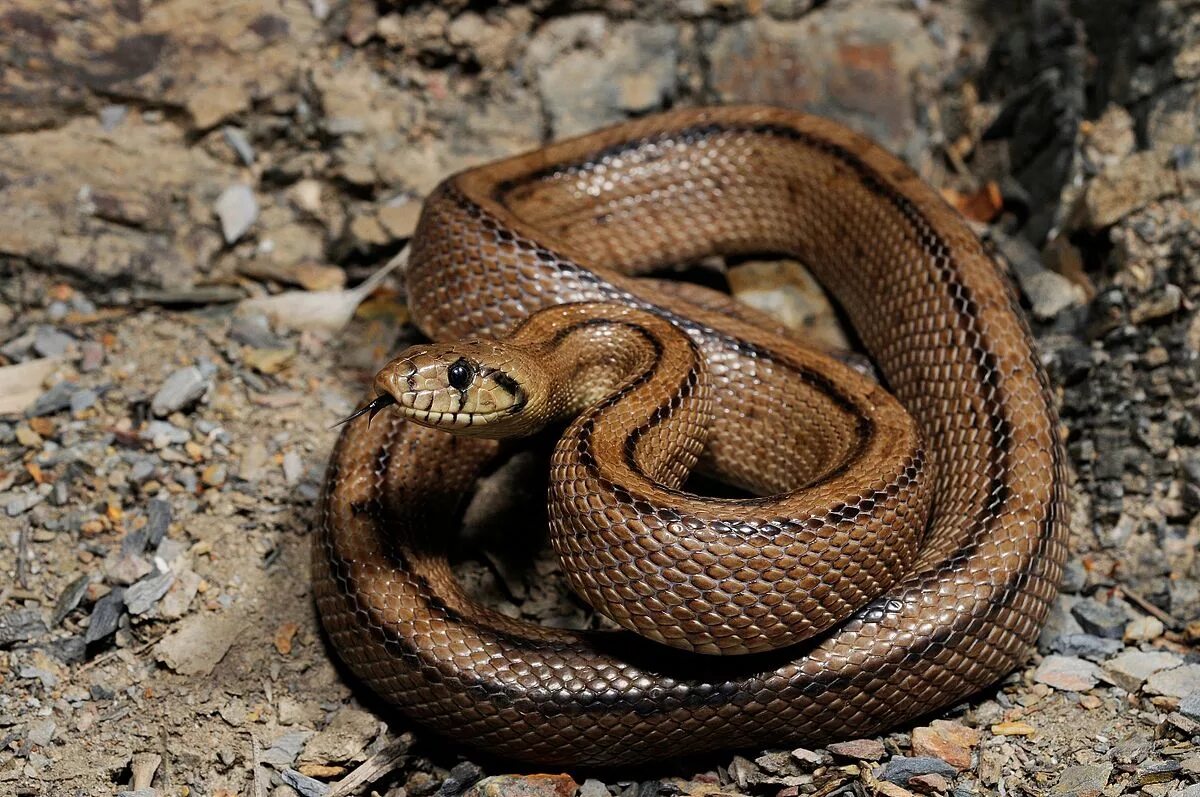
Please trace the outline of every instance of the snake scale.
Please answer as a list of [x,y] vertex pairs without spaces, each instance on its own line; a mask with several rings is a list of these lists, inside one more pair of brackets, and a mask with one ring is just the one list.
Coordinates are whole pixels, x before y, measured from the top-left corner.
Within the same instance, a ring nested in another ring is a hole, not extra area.
[[[677,109],[452,175],[428,197],[412,245],[406,291],[415,322],[437,345],[417,349],[380,372],[370,414],[346,425],[330,461],[315,534],[314,581],[319,611],[333,645],[358,678],[414,719],[483,750],[548,765],[618,765],[728,748],[815,742],[872,734],[952,704],[998,680],[1026,658],[1055,594],[1066,552],[1065,468],[1052,396],[1012,289],[962,218],[906,166],[872,142],[830,121],[770,107]],[[465,497],[501,448],[466,416],[479,409],[479,427],[518,411],[571,421],[551,460],[550,536],[577,591],[630,632],[555,630],[505,616],[473,603],[453,577],[447,557]],[[789,254],[806,264],[843,308],[888,390],[692,287],[668,287],[643,276],[667,264],[764,252]],[[685,481],[693,465],[751,492],[745,499],[694,496]],[[522,363],[545,372],[528,384],[514,377]]]

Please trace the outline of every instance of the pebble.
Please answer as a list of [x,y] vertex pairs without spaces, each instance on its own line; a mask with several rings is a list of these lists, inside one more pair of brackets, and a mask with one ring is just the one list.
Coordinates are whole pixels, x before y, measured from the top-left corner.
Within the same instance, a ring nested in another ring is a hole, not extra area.
[[175,630],[159,641],[155,647],[156,656],[172,669],[183,675],[208,675],[225,656],[237,635],[243,629],[243,624],[231,617],[221,614],[195,614],[183,619]]
[[225,140],[246,166],[253,166],[255,159],[255,151],[242,129],[232,125],[228,125],[221,129]]
[[1161,670],[1149,676],[1144,687],[1145,691],[1152,694],[1178,698],[1182,698],[1200,690],[1200,664],[1186,664],[1179,667]]
[[1114,769],[1113,763],[1105,763],[1066,767],[1062,772],[1057,783],[1050,792],[1051,797],[1099,797],[1107,783]]
[[85,643],[90,645],[107,638],[116,632],[121,617],[124,612],[124,588],[118,586],[95,603],[89,618],[89,624],[84,636]]
[[934,773],[924,775],[920,775],[910,778],[908,785],[914,787],[919,791],[926,794],[941,794],[946,792],[950,785],[949,780],[941,775]]
[[532,775],[504,775],[485,778],[473,786],[465,793],[465,797],[574,797],[578,789],[578,784],[567,774],[534,774]]
[[298,484],[303,474],[303,463],[301,457],[294,449],[290,449],[285,453],[282,463],[282,467],[285,481],[288,486],[294,486]]
[[970,769],[972,762],[972,750],[979,743],[981,736],[978,730],[966,726],[959,723],[935,719],[928,727],[916,727],[912,733],[912,751],[915,757],[934,757],[944,761],[959,771]]
[[1173,760],[1150,762],[1137,770],[1137,782],[1139,786],[1144,786],[1159,783],[1165,783],[1175,779],[1180,773],[1182,769],[1181,762]]
[[[455,765],[439,788],[438,793],[439,797],[457,797],[481,779],[484,775],[484,771],[478,765],[468,761],[463,761]],[[593,780],[587,781],[581,789],[581,794],[587,787],[587,783],[599,784],[601,791],[593,797],[609,797],[603,783]],[[593,786],[592,791],[596,792]]]
[[128,106],[119,104],[109,104],[100,108],[98,114],[102,129],[106,132],[110,132],[121,124],[126,117],[128,112]]
[[150,610],[167,592],[175,581],[176,577],[175,573],[168,571],[146,577],[132,585],[126,590],[125,597],[126,608],[132,616],[140,615]]
[[1135,692],[1154,674],[1163,670],[1178,667],[1183,661],[1179,656],[1165,651],[1147,651],[1127,650],[1102,665],[1106,679],[1129,692]]
[[325,797],[329,792],[331,787],[323,782],[314,779],[289,768],[280,771],[280,777],[303,797]]
[[586,779],[580,788],[578,797],[610,797],[610,793],[603,782],[595,779]]
[[325,728],[311,738],[305,748],[300,763],[333,764],[342,764],[358,759],[362,752],[379,733],[380,723],[372,714],[361,710],[347,707],[340,710]]
[[61,357],[77,344],[75,338],[52,327],[41,325],[35,328],[32,349],[42,357]]
[[308,740],[314,732],[301,730],[287,733],[274,739],[269,747],[260,754],[259,760],[263,763],[279,768],[291,766]]
[[885,747],[881,741],[874,739],[858,739],[835,743],[827,745],[826,749],[834,755],[852,759],[868,761],[880,761],[886,753]]
[[1071,611],[1085,631],[1106,638],[1121,639],[1129,619],[1125,611],[1119,605],[1101,603],[1095,600],[1083,600],[1076,604]]
[[205,467],[201,475],[201,480],[206,486],[213,487],[220,487],[225,483],[227,476],[227,469],[225,465],[221,463],[213,463]]
[[1086,633],[1060,635],[1053,638],[1047,646],[1051,651],[1068,656],[1078,656],[1096,662],[1100,662],[1120,652],[1124,647],[1121,641]]
[[105,355],[104,347],[100,343],[90,340],[86,340],[81,343],[81,359],[79,365],[80,371],[84,373],[90,373],[99,370],[104,363]]
[[43,502],[46,496],[38,492],[31,491],[20,494],[13,498],[5,504],[5,512],[10,517],[16,517],[28,511]]
[[1125,627],[1123,638],[1126,643],[1148,642],[1161,637],[1165,632],[1165,626],[1159,619],[1151,616],[1143,616],[1132,621]]
[[36,609],[23,608],[13,610],[0,614],[0,649],[6,648],[16,643],[28,641],[41,636],[47,629],[40,611]]
[[903,786],[907,786],[911,778],[922,775],[935,774],[950,778],[954,777],[957,773],[957,769],[939,758],[928,756],[916,757],[894,756],[884,768],[881,777],[885,780]]
[[150,441],[156,449],[161,449],[173,444],[180,445],[189,441],[192,437],[188,431],[166,421],[156,420],[148,423],[139,435],[142,439]]
[[91,577],[86,573],[76,578],[60,595],[55,604],[51,619],[51,627],[57,627],[65,617],[77,607],[86,593]]
[[1153,747],[1153,741],[1147,737],[1134,736],[1120,742],[1109,751],[1108,756],[1114,763],[1120,767],[1131,770],[1147,758]]
[[94,390],[90,388],[84,388],[71,394],[69,401],[69,405],[71,413],[76,416],[95,405],[100,395]]
[[189,366],[175,371],[164,381],[151,401],[151,410],[155,416],[161,418],[191,406],[203,396],[209,388],[209,379],[199,367]]
[[258,204],[250,187],[242,183],[226,188],[216,201],[214,208],[220,222],[223,236],[227,244],[232,244],[239,240],[250,228],[257,219],[259,211]]
[[54,739],[57,729],[57,724],[48,718],[36,721],[31,724],[26,733],[26,739],[31,743],[43,747],[48,746]]
[[1059,690],[1076,692],[1085,691],[1096,686],[1102,676],[1100,669],[1096,664],[1074,656],[1050,655],[1045,658],[1034,673],[1034,680]]
[[26,417],[37,417],[49,415],[58,412],[71,406],[72,397],[78,388],[75,384],[65,380],[57,383],[38,397],[34,403],[26,412]]
[[1182,697],[1179,703],[1178,710],[1181,714],[1190,719],[1195,721],[1200,722],[1200,691],[1194,691]]

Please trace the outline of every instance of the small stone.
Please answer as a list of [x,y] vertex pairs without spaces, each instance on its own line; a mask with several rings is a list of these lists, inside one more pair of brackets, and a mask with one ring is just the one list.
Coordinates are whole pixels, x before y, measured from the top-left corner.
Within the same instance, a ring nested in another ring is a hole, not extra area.
[[40,447],[44,439],[27,424],[20,424],[16,427],[14,435],[17,443],[26,448],[33,448]]
[[1183,661],[1179,656],[1165,651],[1148,651],[1126,650],[1104,664],[1102,668],[1107,680],[1129,692],[1137,692],[1149,677],[1160,671],[1178,667]]
[[1168,760],[1148,763],[1139,768],[1137,772],[1137,782],[1139,786],[1144,786],[1159,783],[1164,783],[1174,780],[1181,772],[1182,766],[1179,761]]
[[309,738],[313,737],[313,732],[300,730],[287,733],[273,740],[270,746],[260,754],[259,760],[263,763],[279,768],[291,766]]
[[257,219],[259,210],[257,201],[250,187],[239,183],[224,190],[216,202],[214,208],[220,222],[223,236],[227,244],[232,244],[239,240],[250,228]]
[[465,797],[574,797],[578,789],[578,784],[567,774],[535,774],[533,775],[507,775],[488,777],[478,782],[465,793]]
[[327,726],[308,741],[300,763],[332,764],[343,764],[361,759],[363,751],[379,733],[380,723],[373,715],[361,710],[350,708],[343,708],[333,718]]
[[227,476],[227,469],[225,465],[220,463],[212,463],[203,470],[201,475],[201,479],[204,484],[209,487],[220,487],[225,483]]
[[162,756],[154,753],[138,753],[131,756],[130,767],[132,775],[132,785],[135,790],[149,788],[162,761]]
[[52,327],[42,325],[35,328],[33,342],[33,350],[42,357],[62,357],[77,344],[75,338]]
[[26,417],[37,417],[49,415],[58,412],[71,406],[72,397],[77,392],[77,385],[67,381],[61,381],[52,386],[49,390],[40,395],[34,403],[26,412]]
[[190,406],[200,399],[209,390],[209,381],[201,369],[195,366],[189,366],[173,372],[163,383],[151,401],[151,410],[155,416],[162,418],[174,412],[182,410]]
[[1200,690],[1200,664],[1186,664],[1179,667],[1161,670],[1149,676],[1144,688],[1147,693],[1169,697],[1182,698]]
[[280,771],[280,777],[303,797],[324,797],[330,792],[330,786],[292,769],[288,768]]
[[45,496],[40,493],[33,491],[20,494],[5,504],[5,512],[10,517],[16,517],[28,511],[34,507],[44,502]]
[[98,114],[102,129],[106,132],[110,132],[120,125],[127,115],[128,111],[128,106],[117,104],[111,104],[101,107]]
[[1079,692],[1094,688],[1101,678],[1100,669],[1093,663],[1077,657],[1054,655],[1046,657],[1034,673],[1034,680],[1060,690]]
[[70,398],[69,405],[72,415],[78,416],[88,409],[95,405],[98,400],[99,396],[95,390],[89,388],[85,388],[72,393]]
[[1066,634],[1055,637],[1049,642],[1048,647],[1051,651],[1068,656],[1078,656],[1096,662],[1102,661],[1124,649],[1122,642],[1114,639],[1109,639],[1086,633]]
[[[452,768],[448,776],[443,782],[438,791],[438,797],[457,797],[481,779],[484,775],[482,768],[471,762],[464,761],[457,764]],[[599,784],[602,791],[594,797],[609,797],[604,785],[598,781],[591,781]],[[587,781],[581,789],[581,795],[586,785]],[[596,788],[592,787],[593,793]]]
[[158,642],[155,648],[157,657],[175,671],[184,675],[208,675],[224,657],[243,628],[243,624],[233,617],[217,614],[196,614],[184,619],[176,630]]
[[924,775],[920,775],[910,778],[908,785],[925,794],[940,794],[944,793],[949,789],[950,783],[945,777],[934,773]]
[[1128,643],[1148,642],[1162,636],[1165,632],[1165,625],[1158,619],[1151,616],[1143,616],[1136,619],[1127,624],[1123,637],[1124,641]]
[[125,593],[125,601],[126,607],[130,614],[134,616],[143,614],[156,604],[167,592],[174,582],[176,577],[173,572],[168,571],[144,578],[128,588]]
[[1108,756],[1115,764],[1124,769],[1131,770],[1145,760],[1153,748],[1153,741],[1146,737],[1133,736],[1124,740],[1115,746],[1109,751]]
[[935,720],[927,727],[919,727],[912,731],[912,751],[914,756],[939,758],[961,772],[970,768],[972,763],[972,750],[980,742],[980,732],[956,722]]
[[295,356],[296,351],[286,348],[263,349],[253,348],[244,350],[243,355],[243,362],[260,373],[269,375],[279,373],[291,363]]
[[26,732],[26,739],[33,744],[42,747],[48,746],[53,740],[56,734],[57,728],[56,723],[47,718],[35,721],[28,728]]
[[40,637],[47,629],[39,609],[17,609],[0,614],[0,650],[9,647],[16,643],[28,641]]
[[938,758],[929,756],[915,757],[894,756],[886,765],[881,776],[885,780],[903,786],[907,786],[911,778],[922,775],[935,774],[950,778],[954,777],[957,773],[956,769],[948,763]]
[[798,748],[791,751],[791,758],[808,768],[813,768],[828,765],[831,761],[831,754],[827,751],[816,751],[803,748]]
[[[78,606],[86,592],[90,579],[90,575],[84,574],[75,579],[60,595],[55,605],[51,619],[51,626],[56,627]],[[3,647],[2,640],[0,640],[0,647]]]
[[282,465],[285,481],[288,486],[294,486],[298,484],[303,473],[303,463],[301,457],[294,449],[290,449],[284,454]]
[[872,761],[880,761],[886,753],[885,747],[881,741],[874,739],[859,739],[830,744],[825,748],[833,755],[857,760]]
[[1106,638],[1121,639],[1129,617],[1119,605],[1101,603],[1095,600],[1084,600],[1076,604],[1071,611],[1085,631]]
[[1107,784],[1113,770],[1113,763],[1105,763],[1066,767],[1062,772],[1057,783],[1050,792],[1051,797],[1099,797]]
[[255,159],[255,151],[242,129],[232,125],[226,125],[222,130],[223,138],[235,152],[244,165],[253,166]]
[[87,340],[82,342],[81,347],[81,360],[79,366],[81,372],[86,373],[90,373],[99,370],[104,363],[105,355],[104,347],[96,341]]
[[1200,691],[1194,691],[1181,698],[1178,708],[1179,712],[1186,717],[1195,721],[1200,722]]
[[579,797],[610,797],[610,793],[605,785],[602,781],[594,779],[586,779],[580,788]]
[[238,467],[238,479],[252,483],[258,481],[262,474],[268,458],[268,453],[266,448],[260,441],[250,441],[242,453]]
[[116,632],[121,617],[124,613],[124,587],[115,587],[112,591],[95,603],[89,618],[89,624],[84,636],[85,643],[90,645],[107,638]]

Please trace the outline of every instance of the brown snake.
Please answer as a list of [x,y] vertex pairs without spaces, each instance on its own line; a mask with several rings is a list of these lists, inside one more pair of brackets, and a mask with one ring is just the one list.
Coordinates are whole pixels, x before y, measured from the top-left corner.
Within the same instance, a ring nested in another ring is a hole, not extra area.
[[[963,220],[901,162],[862,137],[828,121],[775,108],[684,109],[632,122],[451,176],[428,198],[413,244],[406,286],[415,321],[437,345],[416,348],[380,372],[372,414],[390,402],[401,409],[347,423],[330,463],[316,536],[314,578],[320,614],[336,650],[358,676],[413,718],[472,746],[545,764],[611,765],[706,751],[870,734],[953,703],[997,681],[1027,656],[1055,592],[1066,551],[1065,471],[1052,397],[1010,287]],[[624,632],[567,632],[508,618],[471,602],[452,576],[446,555],[473,482],[499,451],[498,441],[462,435],[521,412],[545,422],[575,416],[551,460],[551,538],[577,591],[617,622],[669,646]],[[809,266],[844,309],[892,394],[766,327],[695,288],[668,289],[636,275],[711,254],[789,253]],[[701,468],[764,498],[706,498],[688,493],[685,477],[698,458]],[[456,435],[406,421],[403,416],[459,428]]]

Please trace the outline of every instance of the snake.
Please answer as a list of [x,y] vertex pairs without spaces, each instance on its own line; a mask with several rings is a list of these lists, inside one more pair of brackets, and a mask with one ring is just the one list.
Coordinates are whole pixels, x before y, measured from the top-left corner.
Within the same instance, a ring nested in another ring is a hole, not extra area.
[[[907,165],[870,139],[828,119],[768,106],[677,108],[458,172],[427,197],[412,241],[404,285],[413,322],[430,341],[407,349],[377,372],[372,399],[347,421],[332,453],[314,526],[313,581],[318,611],[330,643],[354,675],[413,721],[488,753],[545,766],[614,767],[717,751],[864,737],[936,713],[994,685],[1028,658],[1055,596],[1067,553],[1067,478],[1054,397],[1011,282],[961,215]],[[551,628],[483,606],[457,581],[451,563],[465,505],[477,480],[511,449],[512,437],[555,435],[547,496],[548,537],[572,588],[612,623],[590,630]],[[660,279],[665,269],[715,256],[734,258],[766,254],[794,257],[829,291],[879,373],[876,380],[710,287]],[[695,472],[733,485],[726,493],[705,487]]]

